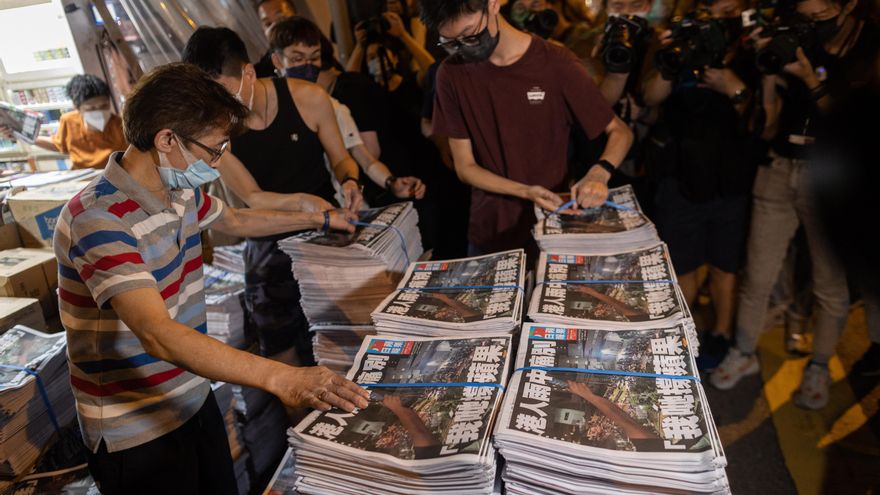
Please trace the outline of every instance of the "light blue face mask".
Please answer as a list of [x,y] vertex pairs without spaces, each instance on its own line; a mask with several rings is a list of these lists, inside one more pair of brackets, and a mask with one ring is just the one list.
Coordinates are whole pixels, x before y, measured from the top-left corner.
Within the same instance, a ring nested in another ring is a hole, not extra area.
[[188,165],[185,170],[180,170],[173,167],[167,157],[164,153],[159,153],[160,161],[160,166],[158,170],[161,179],[170,189],[194,189],[220,178],[220,172],[206,163],[203,159],[198,159],[182,146],[179,138],[175,136],[179,148]]

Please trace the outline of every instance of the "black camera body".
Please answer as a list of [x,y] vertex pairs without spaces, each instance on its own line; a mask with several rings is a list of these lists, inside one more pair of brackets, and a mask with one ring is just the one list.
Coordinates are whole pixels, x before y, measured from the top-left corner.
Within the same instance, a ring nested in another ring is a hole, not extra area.
[[816,37],[813,23],[806,17],[798,14],[792,16],[785,21],[777,22],[765,28],[764,33],[772,38],[768,45],[756,53],[756,65],[759,71],[764,74],[777,74],[781,72],[784,66],[795,61],[797,48],[801,47],[805,50],[811,49],[816,43]]
[[689,73],[698,74],[706,67],[723,68],[723,61],[729,42],[726,29],[722,22],[712,18],[707,12],[698,12],[674,20],[670,28],[672,33],[671,44],[658,51],[656,55],[655,64],[665,79],[674,79],[680,75]]
[[646,19],[636,16],[627,15],[609,16],[604,29],[604,40],[601,55],[606,71],[610,73],[629,73],[638,68],[636,65],[643,55],[646,44],[650,33],[648,24]]
[[553,33],[559,22],[559,17],[557,13],[551,9],[545,9],[536,12],[532,12],[523,22],[523,28],[527,31],[532,33],[544,39],[548,39]]
[[366,19],[362,24],[362,26],[366,33],[366,43],[370,44],[383,41],[387,35],[390,28],[390,23],[385,17],[380,15]]

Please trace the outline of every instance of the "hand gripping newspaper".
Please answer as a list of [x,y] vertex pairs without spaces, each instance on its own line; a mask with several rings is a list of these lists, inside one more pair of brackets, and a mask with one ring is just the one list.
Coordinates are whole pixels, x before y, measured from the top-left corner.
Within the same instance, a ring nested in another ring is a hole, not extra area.
[[536,287],[531,299],[528,315],[533,321],[569,325],[584,325],[601,329],[632,329],[650,325],[683,323],[693,344],[692,352],[696,355],[698,346],[693,321],[678,284],[665,244],[659,243],[651,247],[632,251],[600,255],[540,253]]
[[652,246],[660,241],[655,226],[643,212],[637,200],[632,186],[627,185],[609,190],[609,199],[599,207],[579,210],[576,214],[565,214],[547,210],[535,206],[535,213],[538,220],[533,230],[533,235],[541,250],[556,252],[598,253],[619,250],[627,251]]
[[379,336],[365,340],[347,377],[371,390],[370,405],[351,414],[335,409],[325,412],[315,411],[288,432],[295,455],[296,487],[299,493],[336,495],[393,494],[415,495],[443,493],[492,494],[496,489],[496,454],[491,441],[492,427],[503,396],[503,385],[509,373],[511,336],[503,334],[477,334],[466,337],[416,338],[387,338]]
[[514,495],[690,493],[729,493],[724,452],[689,349],[691,342],[681,325],[645,326],[637,330],[615,331],[529,323],[523,329],[513,373],[496,427],[495,442],[507,464],[503,473],[507,493]]
[[469,258],[412,263],[395,291],[386,297],[371,315],[378,333],[427,336],[463,334],[475,331],[513,333],[520,323],[526,294],[525,253],[520,249]]
[[411,202],[405,202],[359,212],[359,222],[354,233],[311,231],[301,233],[279,241],[279,248],[291,257],[293,273],[300,286],[303,310],[311,326],[325,323],[342,324],[369,324],[371,311],[394,289],[410,262],[419,258],[423,251],[418,226],[418,215]]

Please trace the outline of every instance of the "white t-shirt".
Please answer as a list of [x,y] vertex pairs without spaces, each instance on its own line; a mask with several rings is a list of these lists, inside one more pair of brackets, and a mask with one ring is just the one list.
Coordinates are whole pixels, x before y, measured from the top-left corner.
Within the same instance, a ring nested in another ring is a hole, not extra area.
[[[331,96],[331,100],[339,129],[346,149],[350,150],[354,147],[363,144],[359,131],[355,122],[351,115],[349,108]],[[336,199],[340,205],[344,204],[340,185],[337,180],[334,173],[328,157],[325,152],[324,158],[325,160],[325,165],[330,173],[333,185],[336,192]],[[364,202],[364,208],[369,207]]]

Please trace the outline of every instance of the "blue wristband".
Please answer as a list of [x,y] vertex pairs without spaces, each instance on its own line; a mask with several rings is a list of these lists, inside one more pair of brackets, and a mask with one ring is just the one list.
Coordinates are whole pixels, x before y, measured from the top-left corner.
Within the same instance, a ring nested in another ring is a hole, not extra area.
[[323,211],[324,219],[324,223],[322,229],[322,231],[327,232],[329,231],[330,225],[330,214],[328,210]]

